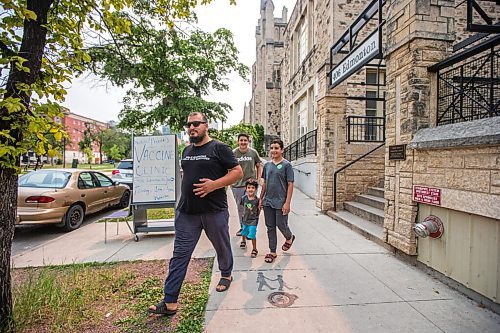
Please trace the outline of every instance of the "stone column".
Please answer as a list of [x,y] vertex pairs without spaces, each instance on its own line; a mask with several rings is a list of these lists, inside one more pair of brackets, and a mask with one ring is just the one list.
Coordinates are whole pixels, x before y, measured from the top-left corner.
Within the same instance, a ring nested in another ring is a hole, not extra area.
[[345,150],[345,116],[346,102],[345,85],[341,85],[333,90],[332,92],[318,100],[318,130],[317,135],[318,149],[317,166],[318,170],[317,175],[317,192],[316,205],[323,211],[331,210],[333,207],[333,174],[336,168],[340,148]]
[[416,240],[412,228],[416,221],[417,207],[412,200],[412,191],[414,167],[414,152],[408,148],[406,161],[388,161],[388,146],[398,144],[409,144],[418,129],[434,126],[431,122],[436,111],[431,105],[431,95],[433,75],[427,71],[427,67],[449,56],[453,40],[454,12],[455,1],[417,0],[391,0],[386,3],[387,23],[386,27],[387,41],[386,49],[387,83],[386,140],[385,183],[385,213],[384,230],[389,244],[409,255],[416,255]]

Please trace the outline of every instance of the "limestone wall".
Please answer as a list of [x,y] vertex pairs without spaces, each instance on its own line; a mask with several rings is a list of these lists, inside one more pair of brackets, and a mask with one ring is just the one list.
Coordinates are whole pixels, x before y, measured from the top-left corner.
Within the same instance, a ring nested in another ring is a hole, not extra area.
[[414,166],[413,185],[423,185],[440,188],[442,198],[441,207],[492,218],[500,219],[500,146],[484,146],[480,147],[457,148],[451,149],[432,149],[416,150],[414,156]]
[[264,125],[264,130],[266,135],[281,135],[280,103],[281,85],[281,79],[279,71],[279,66],[283,57],[283,32],[286,26],[287,21],[286,16],[286,8],[282,12],[282,17],[274,17],[274,6],[273,1],[269,0],[261,3],[261,15],[258,26],[256,28],[256,61],[252,68],[252,98],[250,102],[250,123]]
[[[387,233],[388,243],[408,254],[415,255],[417,251],[417,243],[412,229],[417,217],[417,204],[412,201],[412,185],[424,185],[443,188],[442,203],[452,209],[491,217],[491,207],[498,206],[492,203],[497,200],[495,184],[498,170],[494,165],[498,163],[499,155],[498,147],[454,148],[430,150],[419,150],[407,149],[407,157],[405,161],[388,161],[388,146],[398,144],[409,144],[419,130],[435,126],[435,91],[437,86],[435,74],[428,72],[427,67],[451,56],[453,44],[471,35],[464,30],[466,16],[461,1],[414,0],[388,1],[386,60],[387,68],[387,113],[385,187],[385,216],[384,227]],[[478,209],[482,200],[482,212]],[[472,162],[481,159],[480,163]]]

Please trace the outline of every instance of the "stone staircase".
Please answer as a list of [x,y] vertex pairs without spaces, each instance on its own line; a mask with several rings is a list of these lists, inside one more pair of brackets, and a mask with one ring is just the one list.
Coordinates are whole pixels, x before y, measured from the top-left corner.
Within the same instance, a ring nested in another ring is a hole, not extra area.
[[370,187],[366,194],[360,194],[356,196],[355,201],[350,201],[344,202],[344,210],[336,211],[328,211],[327,215],[338,221],[371,240],[388,249],[393,250],[391,246],[386,243],[383,231],[384,213],[384,189],[379,187]]

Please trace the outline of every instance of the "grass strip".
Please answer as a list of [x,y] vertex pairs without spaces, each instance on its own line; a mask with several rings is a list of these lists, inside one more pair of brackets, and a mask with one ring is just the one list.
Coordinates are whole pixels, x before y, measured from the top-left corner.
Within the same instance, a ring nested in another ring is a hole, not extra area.
[[90,305],[104,300],[111,290],[118,287],[131,277],[128,272],[111,270],[112,264],[106,264],[106,269],[99,269],[96,275],[96,265],[80,264],[59,267],[55,266],[27,269],[22,282],[15,284],[13,290],[14,312],[14,323],[17,332],[21,332],[26,329],[42,325],[47,327],[52,332],[62,332],[75,331],[82,323],[93,322],[99,317],[98,311]]
[[156,277],[151,277],[147,279],[137,287],[128,290],[128,301],[123,305],[130,311],[130,315],[115,322],[124,332],[155,332],[161,330],[176,333],[192,333],[203,332],[205,315],[205,310],[208,300],[210,283],[213,264],[213,259],[205,259],[209,261],[206,269],[201,272],[201,280],[196,283],[184,281],[179,298],[179,309],[175,317],[155,316],[151,317],[146,311],[149,306],[155,304],[163,298],[163,280]]
[[[174,208],[157,208],[153,209],[148,209],[147,212],[147,219],[150,220],[161,220],[170,219],[174,218],[175,214]],[[108,222],[119,222],[132,221],[132,216],[130,216],[125,219],[121,218],[113,219],[108,219]],[[103,223],[105,219],[100,219],[102,220],[96,221],[99,223]]]
[[209,287],[212,273],[213,259],[210,259],[210,263],[206,269],[202,272],[201,277],[202,279],[200,283],[195,284],[185,283],[181,291],[181,301],[183,305],[182,310],[180,313],[179,322],[176,327],[175,332],[178,333],[186,333],[203,332],[205,316],[205,311],[209,295]]
[[195,259],[194,272],[189,281],[184,282],[179,300],[179,310],[176,316],[170,318],[148,314],[146,309],[163,298],[163,280],[165,276],[165,261],[134,261],[130,262],[77,264],[60,266],[49,266],[37,268],[15,269],[13,273],[14,326],[16,332],[54,332],[107,331],[116,329],[121,332],[153,332],[164,331],[184,333],[203,332],[203,326],[213,263],[213,259]]
[[196,274],[183,284],[179,301],[180,306],[177,315],[172,318],[148,315],[146,309],[163,298],[163,285],[165,266],[164,261],[139,261],[135,262],[78,264],[59,266],[48,266],[40,268],[16,269],[13,276],[14,322],[16,332],[32,332],[41,330],[49,332],[108,331],[113,328],[121,332],[150,332],[165,331],[183,333],[203,332],[204,318],[213,263],[213,259],[196,259],[198,264],[194,265]]

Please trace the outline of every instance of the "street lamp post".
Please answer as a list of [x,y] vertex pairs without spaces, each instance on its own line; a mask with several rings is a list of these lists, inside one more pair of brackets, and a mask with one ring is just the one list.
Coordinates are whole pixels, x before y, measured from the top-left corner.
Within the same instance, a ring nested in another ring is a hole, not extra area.
[[66,137],[63,137],[63,168],[66,168],[65,151],[66,153]]

